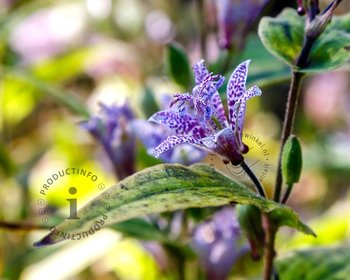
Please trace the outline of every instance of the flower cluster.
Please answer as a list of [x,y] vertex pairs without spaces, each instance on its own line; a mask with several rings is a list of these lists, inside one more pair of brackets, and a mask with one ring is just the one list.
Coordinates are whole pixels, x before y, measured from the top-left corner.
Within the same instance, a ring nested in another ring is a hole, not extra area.
[[155,156],[159,156],[165,152],[180,144],[189,143],[197,146],[207,151],[220,155],[226,163],[230,162],[234,165],[239,165],[243,160],[243,154],[248,153],[248,148],[242,141],[242,134],[246,108],[246,101],[252,97],[261,95],[261,91],[256,85],[246,91],[246,82],[250,60],[248,60],[238,65],[231,75],[227,85],[227,96],[228,118],[226,116],[223,104],[217,89],[222,85],[224,78],[220,75],[212,75],[204,65],[204,60],[201,60],[193,66],[196,84],[191,93],[179,94],[175,95],[175,99],[172,104],[179,103],[177,112],[171,109],[158,112],[151,116],[149,120],[156,123],[165,125],[175,133],[165,139],[153,152]]

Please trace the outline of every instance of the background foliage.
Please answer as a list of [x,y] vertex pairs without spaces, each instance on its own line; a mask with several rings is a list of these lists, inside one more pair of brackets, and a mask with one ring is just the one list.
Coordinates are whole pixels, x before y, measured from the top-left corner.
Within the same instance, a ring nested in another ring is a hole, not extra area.
[[[208,1],[115,0],[25,1],[1,0],[0,5],[0,104],[1,108],[0,123],[1,140],[0,145],[0,279],[47,279],[48,275],[53,279],[176,279],[176,272],[182,259],[188,258],[186,279],[200,279],[204,272],[198,268],[199,259],[178,230],[183,216],[179,212],[118,223],[84,240],[36,250],[31,244],[47,233],[38,210],[41,186],[54,171],[69,167],[83,168],[95,172],[107,187],[116,183],[112,166],[101,149],[88,133],[78,127],[78,122],[99,111],[98,102],[109,104],[129,101],[138,118],[147,118],[158,109],[163,93],[185,92],[192,80],[189,65],[204,56],[212,71],[228,75],[236,64],[248,58],[252,59],[248,84],[257,84],[263,91],[261,99],[250,101],[245,130],[260,137],[269,148],[271,165],[268,176],[263,182],[271,197],[279,137],[290,73],[284,62],[267,53],[257,34],[258,18],[250,23],[248,32],[240,33],[233,49],[229,51],[219,48],[214,6]],[[278,236],[279,258],[276,268],[287,278],[296,268],[284,265],[300,254],[304,258],[315,253],[319,259],[330,255],[327,266],[335,271],[339,262],[348,262],[349,254],[330,245],[344,246],[350,242],[350,219],[343,213],[349,213],[350,145],[350,124],[349,67],[345,66],[338,71],[310,76],[303,83],[301,103],[297,114],[296,131],[303,148],[303,173],[288,204],[293,207],[318,235],[316,239],[288,229]],[[67,187],[82,184],[81,180],[67,177],[48,192],[47,201],[51,215],[50,223],[57,224],[67,212]],[[233,268],[230,279],[257,279],[259,272],[246,249]],[[147,155],[142,144],[137,142],[137,171],[161,162]],[[201,211],[189,209],[190,231],[200,222],[212,216],[216,209],[209,208]],[[294,1],[268,1],[261,15],[275,16],[286,6],[295,6]],[[77,195],[80,205],[99,193],[94,184],[87,179]],[[233,176],[237,170],[225,168],[217,158],[209,155],[204,161],[214,165],[229,176]],[[291,250],[323,246],[313,253],[306,250],[284,257]],[[344,46],[327,32],[324,40],[330,40],[332,46]],[[341,14],[350,10],[349,4],[344,1],[337,11]],[[259,156],[253,148],[249,155],[252,163]],[[336,20],[331,23],[338,29],[343,29],[341,21]],[[292,38],[300,42],[300,33],[292,31]],[[344,60],[345,53],[339,53],[334,63]],[[290,61],[296,52],[292,52],[285,60]],[[237,25],[243,25],[249,21],[242,19]],[[305,267],[315,264],[304,262]],[[323,65],[313,65],[316,70]],[[340,276],[347,272],[338,271]]]

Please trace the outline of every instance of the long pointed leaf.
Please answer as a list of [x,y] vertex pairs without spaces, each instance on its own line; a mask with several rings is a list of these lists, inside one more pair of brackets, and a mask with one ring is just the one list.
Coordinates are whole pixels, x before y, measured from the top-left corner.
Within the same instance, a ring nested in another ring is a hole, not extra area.
[[263,213],[272,213],[276,211],[288,220],[288,225],[308,234],[315,235],[312,231],[299,220],[298,216],[292,209],[263,198],[236,181],[232,180],[208,165],[202,164],[197,164],[190,167],[180,165],[162,164],[144,170],[129,177],[108,189],[79,210],[77,216],[81,219],[73,220],[67,220],[60,224],[42,239],[33,245],[42,246],[53,244],[68,239],[74,240],[88,237],[105,225],[119,222],[144,215],[195,207],[212,207],[236,203],[256,205]]

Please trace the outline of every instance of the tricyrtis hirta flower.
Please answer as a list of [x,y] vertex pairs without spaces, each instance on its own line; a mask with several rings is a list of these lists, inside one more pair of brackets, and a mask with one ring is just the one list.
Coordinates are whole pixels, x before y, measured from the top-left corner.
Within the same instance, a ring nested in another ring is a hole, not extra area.
[[204,65],[204,61],[202,60],[193,66],[196,84],[191,93],[179,94],[175,95],[175,99],[172,104],[179,103],[179,110],[166,110],[155,113],[149,120],[160,124],[164,124],[174,131],[174,135],[167,137],[168,138],[153,150],[156,157],[177,145],[185,143],[190,143],[221,156],[225,162],[230,162],[234,165],[239,165],[243,160],[243,154],[248,153],[248,148],[242,141],[242,133],[246,108],[246,101],[250,98],[261,94],[261,91],[256,85],[246,91],[246,81],[250,60],[241,63],[233,72],[227,85],[227,91],[228,119],[226,116],[223,104],[218,92],[218,88],[222,85],[224,78],[220,75],[214,75],[208,71]]

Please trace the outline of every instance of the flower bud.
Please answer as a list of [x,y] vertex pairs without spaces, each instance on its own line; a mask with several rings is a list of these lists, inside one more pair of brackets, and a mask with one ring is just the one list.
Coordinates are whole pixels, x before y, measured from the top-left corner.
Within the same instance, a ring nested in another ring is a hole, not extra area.
[[302,168],[302,152],[300,143],[298,139],[295,135],[291,135],[288,139],[284,146],[282,154],[282,171],[283,181],[289,186],[291,186],[299,181]]

